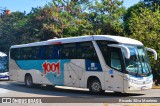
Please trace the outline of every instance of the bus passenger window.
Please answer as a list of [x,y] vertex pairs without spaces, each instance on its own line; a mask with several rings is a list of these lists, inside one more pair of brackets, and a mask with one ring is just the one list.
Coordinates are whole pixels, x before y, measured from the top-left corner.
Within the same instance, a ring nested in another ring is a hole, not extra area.
[[59,59],[60,57],[60,52],[59,54],[60,48],[62,46],[58,45],[48,45],[46,48],[46,58],[49,59]]
[[78,55],[77,53],[77,58],[80,59],[86,59],[94,61],[99,61],[95,50],[93,45],[92,42],[82,42],[78,44],[77,51]]
[[53,50],[54,46],[52,45],[48,45],[46,48],[46,59],[53,59]]
[[32,53],[32,58],[33,60],[38,59],[39,47],[34,47],[32,48],[32,52],[31,55]]
[[109,57],[109,50],[108,45],[111,44],[116,44],[116,42],[103,40],[100,40],[96,41],[101,51],[105,61],[108,66],[110,64]]
[[12,53],[11,54],[11,58],[15,59],[16,60],[22,60],[23,59],[23,55],[22,50],[23,52],[22,48],[16,48],[12,50],[14,52]]
[[75,59],[76,57],[75,53],[76,45],[77,44],[74,43],[70,44],[64,44],[62,50],[62,58],[67,59]]
[[11,55],[11,59],[15,59],[16,61],[17,57],[17,50],[13,48],[12,47],[10,54],[11,52],[10,57]]
[[22,50],[23,54],[22,52],[23,56],[22,58],[25,60],[28,60],[32,58],[31,54],[32,48],[28,47],[24,48]]
[[60,54],[59,53],[61,46],[59,45],[54,45],[53,52],[53,58],[56,59],[60,58]]
[[42,45],[39,49],[39,53],[38,58],[40,59],[44,59],[45,57],[45,47],[43,46]]
[[122,71],[121,64],[120,57],[118,52],[111,52],[111,67],[120,71]]

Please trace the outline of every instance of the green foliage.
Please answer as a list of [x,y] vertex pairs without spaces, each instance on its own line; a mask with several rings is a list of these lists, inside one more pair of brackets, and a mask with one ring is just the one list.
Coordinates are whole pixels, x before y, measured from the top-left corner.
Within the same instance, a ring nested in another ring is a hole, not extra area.
[[[32,32],[34,32],[37,37],[41,40],[45,40],[50,39],[54,37],[63,37],[74,36],[78,36],[86,34],[90,34],[90,30],[87,30],[91,28],[92,28],[92,24],[87,21],[84,17],[85,17],[84,8],[81,8],[82,5],[84,5],[86,0],[82,0],[78,2],[65,0],[61,1],[62,0],[53,0],[53,2],[47,4],[45,7],[41,8],[33,8],[30,14],[29,15],[29,22],[28,26],[32,26]],[[35,23],[34,24],[34,25],[31,24]]]
[[125,9],[122,4],[123,4],[123,1],[115,0],[95,0],[95,2],[90,5],[89,13],[89,19],[88,17],[89,21],[93,24],[94,29],[93,29],[95,33],[93,34],[104,34],[119,35],[123,35],[123,29],[121,19],[124,13],[125,13]]
[[160,0],[143,0],[142,3],[144,3],[146,7],[152,10],[153,11],[155,11],[159,8],[160,4]]
[[[160,7],[159,7],[154,11],[153,12],[150,8],[146,7],[146,5],[142,3],[139,3],[133,6],[128,9],[126,14],[125,15],[124,20],[124,24],[127,38],[128,37],[129,37],[142,41],[144,45],[154,49],[158,52],[158,58],[160,55],[160,26],[159,22],[160,18]],[[153,62],[153,57],[150,58],[152,58],[151,61],[152,65],[155,66],[155,64],[156,64],[154,60]]]
[[4,14],[1,15],[0,22],[0,46],[1,44],[0,49],[0,51],[4,51],[5,52],[9,49],[10,45],[16,44],[19,43],[20,39],[19,35],[21,35],[20,33],[24,30],[22,29],[26,22],[26,17],[23,13],[19,12],[16,12],[8,15]]
[[147,4],[145,5],[148,6],[153,6],[155,4],[160,5],[160,0],[143,0],[143,3]]
[[120,35],[124,35],[123,32],[122,19],[121,19],[126,9],[122,6],[123,2],[124,1],[114,0],[95,0],[97,1],[89,0],[51,0],[53,1],[47,4],[43,7],[32,8],[31,12],[28,14],[18,12],[14,12],[8,15],[3,14],[1,19],[0,17],[0,43],[3,44],[7,42],[9,42],[8,43],[0,48],[1,51],[8,51],[8,49],[11,45],[18,44],[28,43],[37,41],[41,41],[51,39],[55,37],[64,37],[77,36],[88,35],[103,34]]

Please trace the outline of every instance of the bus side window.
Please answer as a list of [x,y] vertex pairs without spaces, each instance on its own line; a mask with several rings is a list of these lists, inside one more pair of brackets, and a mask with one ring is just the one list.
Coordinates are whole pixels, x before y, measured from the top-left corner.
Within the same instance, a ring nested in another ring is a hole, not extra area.
[[43,59],[45,59],[45,46],[40,46],[39,48],[39,52],[38,57],[40,60]]
[[67,59],[75,59],[76,57],[76,53],[75,55],[76,51],[75,53],[76,45],[75,43],[70,43],[72,44],[64,44],[62,50],[62,58]]
[[53,56],[55,59],[60,59],[62,56],[62,51],[61,53],[62,47],[61,45],[54,45]]
[[49,59],[53,59],[53,45],[47,45],[46,50],[46,58]]
[[27,60],[31,59],[32,57],[31,53],[32,49],[33,48],[28,47],[20,49],[23,51],[21,51],[22,53],[22,59]]
[[77,51],[78,55],[77,53],[77,58],[82,59],[86,59],[91,60],[97,62],[98,61],[99,62],[95,49],[92,43],[93,42],[80,42],[82,43],[78,43],[77,46]]
[[16,48],[16,54],[15,54],[16,56],[16,60],[20,60],[23,59],[23,52],[22,54],[23,50],[22,48],[18,48],[17,50]]
[[101,51],[105,61],[108,66],[109,64],[109,57],[108,59],[109,55],[108,44],[110,44],[110,42],[106,41],[102,41],[104,40],[100,41],[97,41],[97,43]]
[[114,48],[109,48],[111,49],[110,52],[110,67],[111,67],[119,71],[122,71],[121,59],[120,54],[120,49]]
[[61,57],[61,45],[47,45],[46,48],[46,59],[60,59]]
[[39,47],[32,47],[32,53],[31,51],[32,57],[33,61],[34,60],[38,59]]
[[60,45],[50,45],[46,46],[46,59],[59,59],[59,53]]
[[16,57],[16,49],[12,48],[10,51],[10,55],[11,59],[14,59],[15,61]]

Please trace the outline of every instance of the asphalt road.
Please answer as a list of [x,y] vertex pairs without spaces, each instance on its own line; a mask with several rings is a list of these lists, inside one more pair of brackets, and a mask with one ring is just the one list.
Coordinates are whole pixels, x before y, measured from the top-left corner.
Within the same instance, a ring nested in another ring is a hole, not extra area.
[[[91,102],[98,103],[103,103],[107,101],[108,99],[112,100],[116,98],[120,99],[124,98],[137,97],[135,98],[142,97],[149,97],[153,98],[156,97],[160,97],[160,89],[153,89],[145,91],[143,91],[136,93],[127,93],[117,94],[113,92],[106,91],[104,94],[98,95],[93,95],[89,93],[88,89],[83,89],[68,87],[62,87],[58,86],[54,88],[48,88],[44,86],[37,86],[33,88],[27,88],[24,83],[19,83],[11,81],[0,81],[0,97],[56,97],[51,99],[54,100],[55,100],[62,103],[68,102],[66,103],[82,103],[86,102],[93,103]],[[52,102],[54,102],[53,100]]]

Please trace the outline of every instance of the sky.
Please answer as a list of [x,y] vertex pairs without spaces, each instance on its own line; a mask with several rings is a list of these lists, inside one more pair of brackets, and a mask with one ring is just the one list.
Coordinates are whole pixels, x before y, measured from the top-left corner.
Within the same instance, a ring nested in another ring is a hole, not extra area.
[[[42,7],[49,2],[53,0],[0,0],[0,8],[3,7],[7,7],[5,8],[11,10],[11,12],[19,11],[22,12],[26,11],[26,13],[29,13],[31,11],[32,7],[37,7],[42,6]],[[124,6],[127,8],[139,2],[141,0],[124,0]]]

